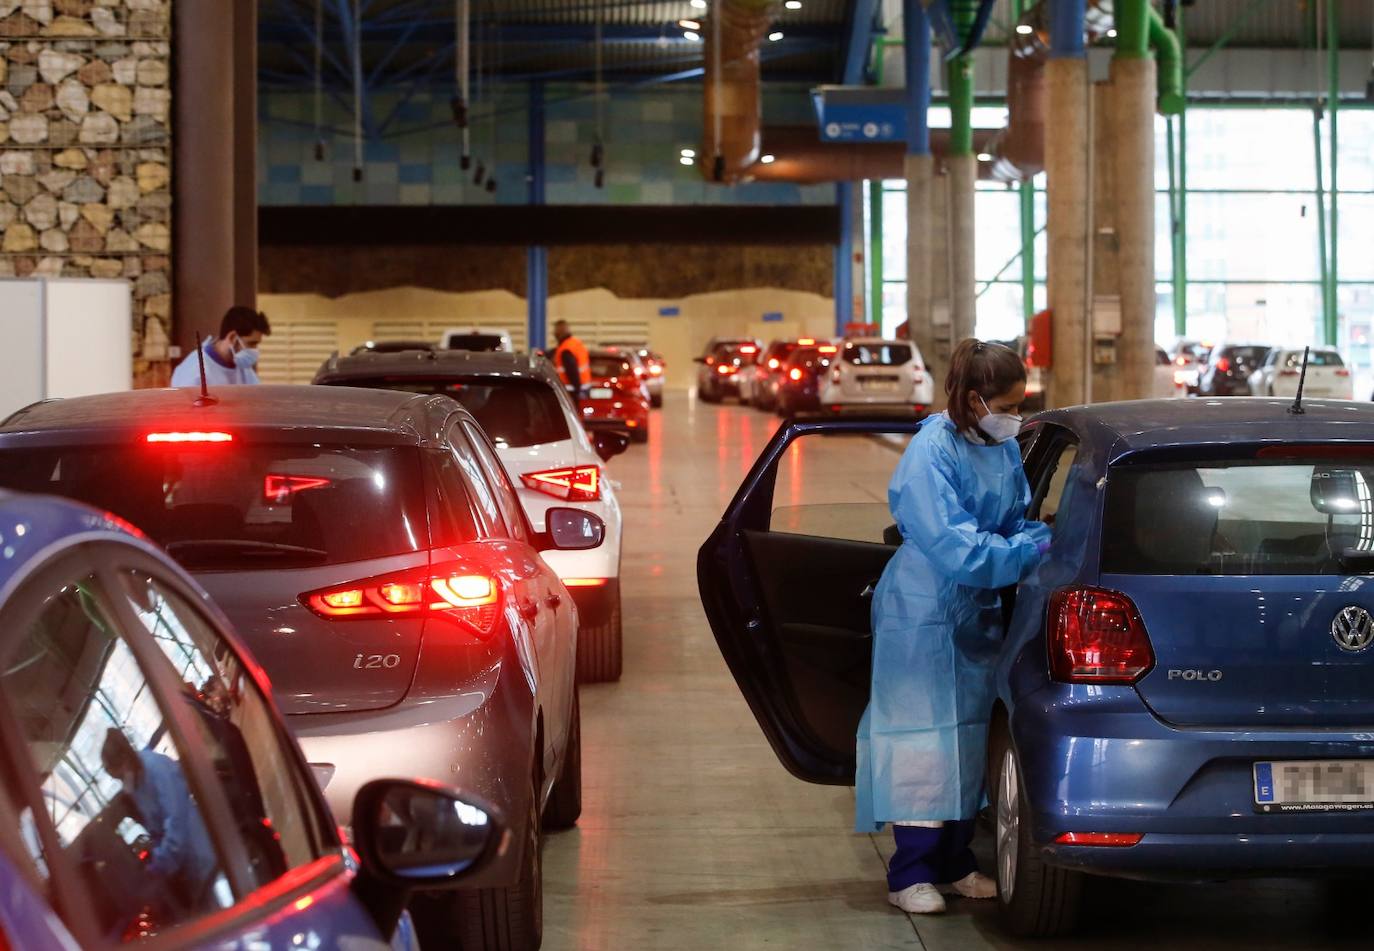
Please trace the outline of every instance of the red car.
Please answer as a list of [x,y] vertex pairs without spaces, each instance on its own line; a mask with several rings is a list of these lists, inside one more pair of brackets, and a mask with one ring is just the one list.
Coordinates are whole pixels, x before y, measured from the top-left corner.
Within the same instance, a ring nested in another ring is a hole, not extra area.
[[633,442],[648,442],[650,398],[645,380],[648,374],[638,356],[633,351],[613,349],[591,350],[591,378],[580,404],[583,424],[586,429],[608,428],[627,430]]

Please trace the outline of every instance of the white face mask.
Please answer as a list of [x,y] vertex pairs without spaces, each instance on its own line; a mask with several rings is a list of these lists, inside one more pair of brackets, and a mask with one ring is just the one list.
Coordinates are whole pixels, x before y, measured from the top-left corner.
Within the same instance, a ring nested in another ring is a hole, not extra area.
[[991,438],[1000,443],[1015,438],[1021,429],[1023,418],[1018,415],[992,412],[983,398],[978,396],[988,413],[980,419],[978,423],[980,429]]

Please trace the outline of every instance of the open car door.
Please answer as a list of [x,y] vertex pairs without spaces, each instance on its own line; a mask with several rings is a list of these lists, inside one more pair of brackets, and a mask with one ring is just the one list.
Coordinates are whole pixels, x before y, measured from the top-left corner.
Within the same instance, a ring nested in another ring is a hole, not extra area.
[[779,429],[751,470],[698,557],[698,587],[710,625],[728,667],[780,761],[794,775],[809,782],[845,785],[854,782],[856,728],[869,699],[872,644],[870,613],[874,589],[889,559],[897,550],[886,491],[901,450],[920,425],[917,420],[887,419],[790,420]]

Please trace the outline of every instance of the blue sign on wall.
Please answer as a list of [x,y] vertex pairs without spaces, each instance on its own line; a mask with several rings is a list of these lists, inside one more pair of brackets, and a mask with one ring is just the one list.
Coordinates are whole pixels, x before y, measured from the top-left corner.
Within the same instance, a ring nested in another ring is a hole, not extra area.
[[680,315],[680,308],[676,306],[664,306],[659,308],[658,313],[660,317],[676,317]]
[[783,312],[765,312],[762,316],[762,320],[765,322],[781,322],[783,319]]
[[811,91],[821,140],[828,142],[883,142],[906,141],[906,109],[901,88],[828,86],[821,86]]

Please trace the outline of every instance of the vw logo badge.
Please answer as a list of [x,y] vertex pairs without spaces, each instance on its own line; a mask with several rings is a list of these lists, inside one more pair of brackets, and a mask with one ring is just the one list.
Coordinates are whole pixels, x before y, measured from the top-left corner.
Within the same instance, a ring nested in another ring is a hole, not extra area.
[[1348,606],[1341,611],[1332,622],[1331,632],[1334,639],[1342,649],[1353,652],[1362,650],[1374,643],[1374,617],[1364,607]]

